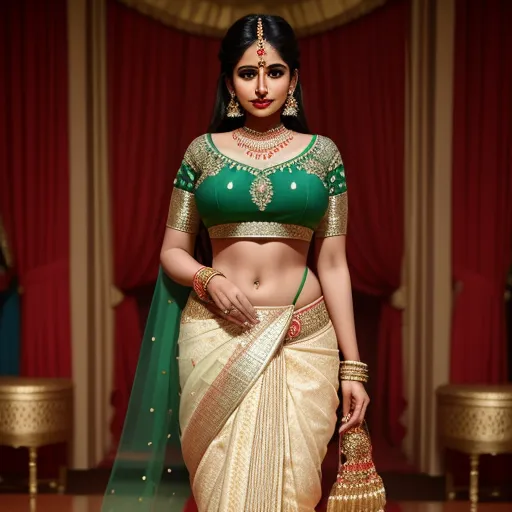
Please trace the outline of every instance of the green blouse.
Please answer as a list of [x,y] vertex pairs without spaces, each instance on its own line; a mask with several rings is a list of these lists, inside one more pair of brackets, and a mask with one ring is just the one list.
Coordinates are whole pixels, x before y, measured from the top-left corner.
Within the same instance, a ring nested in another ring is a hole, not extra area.
[[195,139],[188,148],[174,182],[167,223],[168,227],[193,234],[197,233],[200,220],[205,224],[211,238],[228,238],[232,237],[289,238],[310,241],[314,232],[319,238],[346,234],[348,205],[344,166],[339,152],[333,141],[326,137],[313,135],[309,144],[299,155],[287,161],[260,169],[234,160],[221,153],[216,147],[209,133]]

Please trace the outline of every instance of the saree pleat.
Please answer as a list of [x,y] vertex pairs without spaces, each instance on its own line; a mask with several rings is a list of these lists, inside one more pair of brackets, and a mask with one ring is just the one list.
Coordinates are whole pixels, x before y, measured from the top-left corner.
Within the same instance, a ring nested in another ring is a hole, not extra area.
[[179,343],[179,362],[182,393],[180,411],[183,456],[189,471],[193,493],[200,512],[312,512],[321,497],[321,465],[336,424],[339,356],[335,334],[322,299],[294,313],[293,306],[257,308],[260,323],[246,331],[213,315],[192,295],[183,311]]

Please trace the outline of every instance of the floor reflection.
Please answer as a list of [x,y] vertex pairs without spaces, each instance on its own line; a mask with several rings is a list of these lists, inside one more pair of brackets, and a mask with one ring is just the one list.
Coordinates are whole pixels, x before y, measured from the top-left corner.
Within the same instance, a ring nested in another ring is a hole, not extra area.
[[[0,495],[0,512],[100,512],[102,496],[40,495],[32,500],[26,495]],[[413,502],[409,503],[390,503],[386,508],[386,512],[469,512],[469,506],[468,502],[432,503]],[[512,504],[508,503],[493,504],[485,503],[478,507],[478,512],[503,512],[512,510]],[[169,510],[169,512],[180,512],[180,510]]]

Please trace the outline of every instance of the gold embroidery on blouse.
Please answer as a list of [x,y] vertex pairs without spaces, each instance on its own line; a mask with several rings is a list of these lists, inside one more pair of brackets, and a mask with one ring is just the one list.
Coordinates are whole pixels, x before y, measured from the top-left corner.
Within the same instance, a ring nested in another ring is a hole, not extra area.
[[171,228],[189,233],[196,234],[198,231],[200,219],[196,206],[194,194],[175,187],[172,193],[169,208],[168,217],[166,225]]
[[292,224],[286,224],[275,222],[241,222],[237,223],[231,223],[218,225],[208,228],[210,238],[214,239],[221,238],[254,238],[258,237],[265,238],[287,238],[306,241],[311,241],[313,233],[312,229],[303,226]]
[[347,192],[329,197],[328,208],[323,218],[315,231],[317,236],[321,237],[325,237],[341,235],[345,235],[347,231],[348,211],[348,201]]
[[261,169],[239,162],[219,152],[207,134],[195,139],[191,147],[191,157],[187,161],[195,161],[189,164],[200,174],[196,185],[197,188],[205,179],[216,175],[225,167],[248,172],[255,177],[250,189],[250,193],[253,203],[258,207],[260,211],[264,211],[273,198],[274,192],[270,176],[277,172],[293,172],[293,170],[302,170],[309,174],[316,175],[322,182],[325,188],[329,188],[326,182],[326,175],[337,166],[341,164],[341,157],[335,144],[329,138],[317,135],[310,147],[301,154],[287,161]]
[[207,135],[203,135],[196,138],[189,146],[185,154],[184,159],[192,168],[198,176],[195,186],[196,189],[206,178],[215,176],[217,174],[224,168],[225,165],[221,157],[213,151],[208,143]]

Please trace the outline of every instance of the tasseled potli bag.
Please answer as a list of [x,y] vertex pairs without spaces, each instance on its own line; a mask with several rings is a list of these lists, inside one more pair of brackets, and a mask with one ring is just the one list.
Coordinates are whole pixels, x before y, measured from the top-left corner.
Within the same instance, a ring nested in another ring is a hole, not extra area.
[[378,474],[373,461],[371,440],[366,423],[362,424],[347,431],[340,436],[339,447],[339,462],[337,479],[332,488],[328,499],[327,512],[383,512],[386,501],[385,489],[381,478]]

